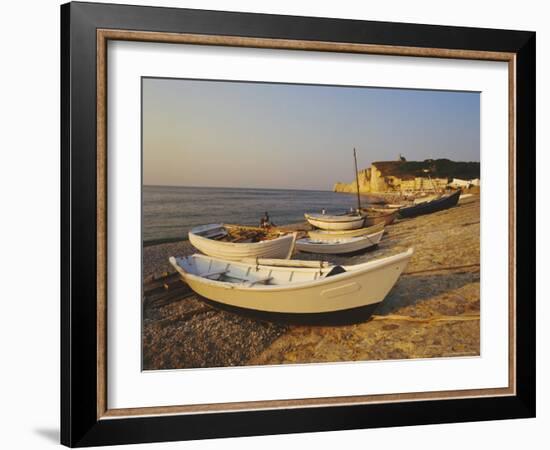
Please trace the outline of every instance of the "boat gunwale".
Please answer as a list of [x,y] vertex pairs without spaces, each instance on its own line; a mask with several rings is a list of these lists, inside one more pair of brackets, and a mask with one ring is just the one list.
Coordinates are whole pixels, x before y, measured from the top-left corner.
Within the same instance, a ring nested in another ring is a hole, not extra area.
[[[341,265],[347,271],[330,277],[307,281],[302,282],[290,283],[282,285],[262,285],[244,286],[234,283],[208,279],[188,272],[182,267],[178,263],[178,258],[170,257],[169,260],[171,264],[184,279],[189,278],[193,281],[225,289],[242,290],[247,292],[256,291],[260,292],[271,291],[285,291],[309,288],[333,284],[337,282],[342,281],[367,273],[372,270],[377,270],[412,257],[414,250],[411,246],[404,252],[386,257],[354,265]],[[194,254],[179,259],[196,258],[215,260],[219,262],[244,266],[249,267],[254,266],[254,264],[241,263],[237,261],[230,261],[214,258],[199,254]],[[311,268],[288,268],[294,271],[316,273],[319,269]],[[279,266],[257,265],[262,268],[280,270],[285,268]],[[328,271],[333,266],[329,266],[326,270]]]

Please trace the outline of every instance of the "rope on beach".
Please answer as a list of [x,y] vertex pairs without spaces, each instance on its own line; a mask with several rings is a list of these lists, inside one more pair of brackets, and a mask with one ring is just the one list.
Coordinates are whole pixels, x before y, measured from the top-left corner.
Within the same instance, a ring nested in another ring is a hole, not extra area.
[[383,316],[381,315],[372,315],[370,320],[390,320],[403,321],[423,323],[430,322],[462,321],[480,320],[480,313],[475,314],[467,314],[456,316],[437,316],[426,318],[421,318],[399,315],[394,315],[392,314]]
[[471,264],[456,266],[436,267],[425,269],[414,271],[407,272],[403,272],[403,275],[411,275],[420,273],[441,271],[458,270],[463,269],[480,267],[480,263],[475,263]]

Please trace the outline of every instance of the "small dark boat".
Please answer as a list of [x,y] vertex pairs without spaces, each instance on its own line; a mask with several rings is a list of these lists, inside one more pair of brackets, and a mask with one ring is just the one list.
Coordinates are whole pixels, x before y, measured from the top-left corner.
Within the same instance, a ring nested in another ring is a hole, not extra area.
[[398,212],[400,217],[403,218],[414,217],[420,215],[427,214],[447,209],[456,206],[462,191],[457,189],[457,191],[426,202],[419,203],[415,205],[403,207]]

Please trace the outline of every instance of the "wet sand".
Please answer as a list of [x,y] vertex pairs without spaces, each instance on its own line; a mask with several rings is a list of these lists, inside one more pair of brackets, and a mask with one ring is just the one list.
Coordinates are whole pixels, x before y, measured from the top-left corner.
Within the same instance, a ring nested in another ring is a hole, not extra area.
[[[296,326],[259,321],[216,309],[200,300],[195,294],[190,293],[160,305],[145,301],[143,309],[143,353],[144,369],[157,369],[321,362],[463,356],[479,356],[480,346],[479,312],[480,308],[479,234],[480,230],[479,199],[477,195],[461,202],[457,207],[436,213],[400,221],[386,228],[386,233],[378,248],[353,257],[325,256],[331,263],[354,264],[401,252],[414,246],[415,252],[405,272],[370,320],[360,324],[334,327]],[[144,247],[144,278],[172,271],[167,261],[168,256],[192,254],[194,250],[187,241]],[[317,259],[316,255],[298,253],[294,258]]]

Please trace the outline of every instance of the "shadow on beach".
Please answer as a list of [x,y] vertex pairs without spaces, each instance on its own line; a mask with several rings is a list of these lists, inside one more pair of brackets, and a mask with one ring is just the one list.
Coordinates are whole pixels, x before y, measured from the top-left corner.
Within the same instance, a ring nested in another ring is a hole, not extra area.
[[376,314],[383,315],[393,314],[397,312],[402,312],[404,308],[407,308],[407,313],[412,317],[421,317],[433,315],[437,313],[441,314],[454,315],[458,314],[452,309],[462,309],[456,304],[468,303],[467,299],[462,300],[456,294],[448,296],[455,308],[442,308],[446,310],[430,308],[429,311],[422,307],[422,303],[433,299],[442,296],[446,298],[445,294],[459,289],[467,285],[474,283],[479,282],[479,272],[464,272],[462,273],[456,273],[421,275],[403,275],[390,293],[380,307],[376,309]]

